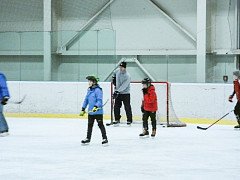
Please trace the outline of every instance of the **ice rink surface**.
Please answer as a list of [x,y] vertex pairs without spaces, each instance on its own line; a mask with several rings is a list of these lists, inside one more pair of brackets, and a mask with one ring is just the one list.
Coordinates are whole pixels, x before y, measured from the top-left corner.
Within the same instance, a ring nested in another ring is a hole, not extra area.
[[180,180],[218,180],[222,179],[227,180],[240,180],[240,131],[234,130],[232,126],[215,126],[206,131],[198,130],[195,125],[189,125],[185,128],[163,128],[159,127],[155,138],[140,139],[138,136],[142,129],[140,124],[135,124],[130,127],[123,126],[119,127],[106,127],[109,140],[109,146],[104,148],[101,144],[101,139],[100,130],[95,122],[92,141],[89,146],[81,146],[81,140],[86,137],[87,121],[74,119],[24,119],[8,118],[11,136],[0,138],[0,180],[7,180],[80,180],[84,179],[89,180],[101,179],[105,180],[110,179],[136,179],[140,180],[153,179],[163,180],[167,179]]

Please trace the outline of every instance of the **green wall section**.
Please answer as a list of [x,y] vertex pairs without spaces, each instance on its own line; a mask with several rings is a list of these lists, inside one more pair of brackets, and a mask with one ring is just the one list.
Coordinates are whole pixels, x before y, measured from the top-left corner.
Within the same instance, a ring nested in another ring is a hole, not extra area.
[[43,79],[43,56],[0,56],[0,71],[5,73],[9,81],[42,81]]
[[[98,75],[102,82],[116,66],[117,62],[124,56],[105,56],[101,55],[97,56],[91,55],[68,56],[52,55],[52,81],[85,81],[85,77],[90,74]],[[146,69],[151,73],[153,77],[160,81],[181,82],[192,83],[196,82],[196,56],[138,56],[139,60]],[[43,81],[43,56],[0,56],[0,71],[6,73],[8,80],[15,81]],[[207,82],[212,83],[223,83],[223,75],[229,75],[229,83],[232,83],[232,71],[235,67],[234,56],[208,56],[207,63]],[[145,76],[144,74],[135,63],[129,63],[127,68],[132,77],[132,80],[137,81],[141,80]]]

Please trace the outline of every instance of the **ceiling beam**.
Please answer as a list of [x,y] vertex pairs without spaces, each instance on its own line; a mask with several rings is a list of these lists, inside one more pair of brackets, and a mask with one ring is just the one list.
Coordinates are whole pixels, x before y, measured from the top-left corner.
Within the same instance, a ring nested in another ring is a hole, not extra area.
[[97,19],[105,10],[107,8],[116,0],[109,0],[99,11],[86,22],[83,26],[74,36],[61,46],[57,53],[62,54],[62,51],[66,51],[70,49],[79,39],[85,32],[87,29],[87,28],[91,26],[95,19]]
[[172,17],[166,12],[163,9],[160,5],[159,3],[158,3],[154,0],[149,0],[150,3],[156,7],[159,12],[165,17],[180,30],[191,40],[193,41],[196,46],[197,39],[196,41],[196,38],[188,31],[179,23]]

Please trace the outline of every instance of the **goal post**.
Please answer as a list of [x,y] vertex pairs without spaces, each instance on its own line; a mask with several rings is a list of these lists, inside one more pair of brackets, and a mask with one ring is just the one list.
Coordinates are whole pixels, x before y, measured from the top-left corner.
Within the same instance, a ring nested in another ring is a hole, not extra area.
[[[158,104],[158,110],[156,113],[157,123],[161,125],[164,125],[168,127],[185,127],[186,125],[185,123],[180,121],[176,114],[172,103],[171,92],[171,84],[168,82],[152,82],[152,85],[154,85],[156,91]],[[130,83],[130,87],[131,103],[133,118],[133,123],[141,123],[142,121],[142,117],[141,106],[143,97],[142,88],[142,83],[139,81],[135,81]],[[122,114],[121,122],[126,121],[125,111],[123,110],[123,106],[122,105],[121,116]],[[114,104],[113,99],[111,102],[111,110],[112,114],[111,115],[113,119],[114,117],[113,108]],[[114,87],[112,83],[111,85],[111,89],[112,95],[114,91]],[[150,118],[148,122],[151,122]]]

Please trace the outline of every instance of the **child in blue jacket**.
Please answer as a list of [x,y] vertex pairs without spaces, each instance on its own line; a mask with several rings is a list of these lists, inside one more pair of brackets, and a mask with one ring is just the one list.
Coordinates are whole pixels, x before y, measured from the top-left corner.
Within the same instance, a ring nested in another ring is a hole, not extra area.
[[108,141],[105,128],[103,122],[103,107],[102,109],[103,104],[102,99],[103,101],[103,94],[102,89],[98,84],[98,78],[97,78],[94,76],[87,76],[86,79],[87,79],[89,83],[89,87],[82,107],[82,112],[81,110],[80,116],[84,116],[86,107],[88,106],[88,126],[87,135],[86,139],[82,140],[82,144],[89,144],[91,140],[92,130],[94,123],[95,119],[96,120],[101,131],[103,140],[102,143],[102,145],[107,145],[108,143]]
[[7,104],[7,102],[10,97],[6,81],[6,78],[4,74],[0,72],[0,137],[3,137],[9,135],[8,133],[9,127],[8,129],[8,125],[5,118],[3,114],[3,106]]

